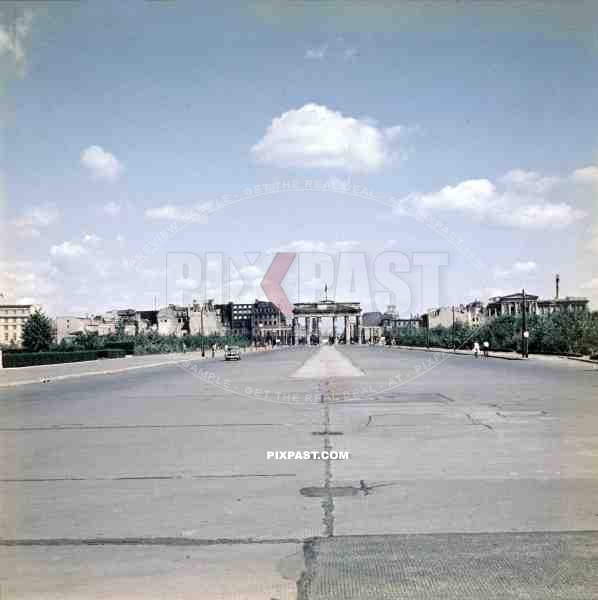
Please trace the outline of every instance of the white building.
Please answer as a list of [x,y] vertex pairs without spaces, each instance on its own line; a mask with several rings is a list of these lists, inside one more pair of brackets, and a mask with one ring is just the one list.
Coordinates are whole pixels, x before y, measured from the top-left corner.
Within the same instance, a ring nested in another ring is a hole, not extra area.
[[71,315],[67,316],[61,316],[54,319],[56,339],[59,344],[63,339],[67,339],[74,336],[81,335],[88,331],[91,319],[87,317],[74,316]]
[[189,320],[188,307],[171,304],[165,307],[159,309],[157,317],[158,325],[158,334],[166,336],[173,335],[180,337],[187,334],[189,330]]
[[437,327],[441,327],[448,328],[453,326],[453,318],[455,324],[459,324],[470,327],[475,328],[479,327],[485,320],[484,305],[478,300],[467,304],[457,305],[453,307],[441,307],[430,310],[426,313],[428,320],[430,329]]
[[189,309],[189,331],[190,335],[223,336],[226,334],[225,327],[222,316],[222,307],[214,304],[213,300],[209,300],[207,303],[199,304],[195,300]]
[[[80,335],[87,334],[95,334],[99,336],[115,335],[121,326],[123,334],[129,336],[134,336],[140,328],[141,319],[140,318],[141,313],[137,312],[131,308],[125,310],[112,310],[102,315],[88,316],[79,316],[69,315],[56,317],[54,321],[56,333],[56,339],[59,344],[64,339],[73,338]],[[148,327],[144,324],[143,329]]]
[[29,304],[0,304],[0,345],[15,345],[19,347],[22,345],[22,339],[23,327],[26,321],[35,311],[40,309],[39,305]]

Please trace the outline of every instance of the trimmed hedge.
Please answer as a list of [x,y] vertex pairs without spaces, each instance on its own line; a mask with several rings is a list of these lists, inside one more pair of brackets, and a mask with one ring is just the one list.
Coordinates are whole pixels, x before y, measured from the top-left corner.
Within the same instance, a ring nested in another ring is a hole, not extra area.
[[125,350],[118,348],[104,348],[106,349],[101,349],[97,351],[97,358],[104,358],[108,359],[119,358],[125,358],[126,354]]
[[10,368],[43,365],[65,363],[87,361],[98,359],[97,351],[89,350],[87,351],[56,352],[18,353],[2,353],[2,362],[4,368]]
[[[108,341],[106,345],[106,350],[122,350],[123,356],[127,354],[133,355],[135,351],[135,341]],[[121,357],[120,355],[112,357],[115,358]]]

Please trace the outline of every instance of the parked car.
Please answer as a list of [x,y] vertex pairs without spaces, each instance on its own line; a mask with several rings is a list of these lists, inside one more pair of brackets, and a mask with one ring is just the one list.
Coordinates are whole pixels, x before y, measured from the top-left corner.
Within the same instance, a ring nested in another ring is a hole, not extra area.
[[241,359],[241,355],[240,348],[236,346],[229,346],[225,352],[225,359],[226,361],[231,360],[239,360]]

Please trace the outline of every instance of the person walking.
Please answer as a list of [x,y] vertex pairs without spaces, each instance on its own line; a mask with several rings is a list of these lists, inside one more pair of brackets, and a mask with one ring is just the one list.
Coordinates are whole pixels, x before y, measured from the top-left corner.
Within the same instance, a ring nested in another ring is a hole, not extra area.
[[480,346],[478,341],[475,341],[473,346],[473,350],[475,358],[477,359],[479,356],[480,350]]
[[483,358],[487,360],[488,358],[489,347],[489,343],[488,341],[484,341],[483,344]]

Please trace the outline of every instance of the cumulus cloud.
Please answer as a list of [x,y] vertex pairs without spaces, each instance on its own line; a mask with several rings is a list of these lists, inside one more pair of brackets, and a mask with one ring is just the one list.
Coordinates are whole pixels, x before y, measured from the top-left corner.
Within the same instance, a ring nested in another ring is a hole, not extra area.
[[120,176],[123,170],[123,166],[113,154],[105,150],[99,146],[93,145],[83,150],[81,154],[81,164],[89,170],[94,178],[99,179],[104,179],[114,181]]
[[38,302],[52,307],[60,313],[66,310],[82,310],[93,312],[106,305],[113,308],[128,303],[127,299],[132,289],[143,290],[147,289],[147,281],[143,274],[135,272],[129,264],[128,257],[124,255],[118,239],[106,239],[91,231],[84,231],[78,236],[54,245],[50,247],[48,262],[51,268],[51,280],[59,293],[56,297],[40,294]]
[[10,221],[10,224],[14,229],[17,236],[26,238],[37,237],[41,236],[40,228],[45,228],[55,223],[59,217],[59,212],[54,204],[44,204],[46,205],[35,206],[29,209],[20,216]]
[[375,172],[394,162],[398,158],[397,144],[399,130],[396,126],[384,129],[374,126],[369,120],[347,117],[324,106],[311,103],[284,113],[279,117],[274,119],[262,139],[251,148],[251,154],[256,163],[281,167],[318,168],[334,168],[358,172]]
[[4,296],[3,301],[22,303],[38,303],[42,300],[56,294],[56,288],[51,280],[52,268],[46,263],[36,263],[26,260],[16,260],[14,261],[0,261],[0,288]]
[[504,268],[498,267],[495,271],[495,276],[498,278],[503,278],[512,276],[525,274],[528,275],[536,271],[537,269],[537,265],[535,261],[524,261],[522,262],[515,262],[512,266],[508,268]]
[[453,186],[449,185],[435,192],[410,194],[405,200],[417,207],[461,212],[476,220],[507,226],[526,229],[540,229],[566,227],[578,221],[586,216],[586,211],[560,199],[563,195],[568,199],[582,193],[575,178],[545,177],[533,172],[513,169],[495,182],[488,179],[474,179],[463,181]]
[[574,171],[572,176],[575,181],[582,183],[598,184],[598,167],[594,166],[589,166]]
[[305,59],[316,59],[321,60],[325,56],[328,49],[328,44],[324,44],[318,47],[308,49],[305,53]]
[[114,217],[119,216],[121,211],[121,206],[118,204],[112,201],[109,202],[103,206],[103,211],[107,214]]
[[164,205],[159,207],[147,209],[145,211],[145,216],[150,219],[161,220],[182,220],[190,212],[183,207],[179,207],[171,205]]
[[542,176],[536,172],[519,169],[515,169],[508,172],[499,180],[506,184],[506,185],[525,193],[534,194],[544,194],[559,184],[562,180],[558,177],[550,177]]
[[204,207],[199,207],[178,206],[167,204],[157,207],[146,209],[144,213],[146,218],[150,220],[161,221],[171,221],[184,220],[189,221],[193,220],[193,223],[208,224],[208,215],[205,214],[198,217]]
[[310,60],[317,60],[341,58],[347,60],[354,58],[358,53],[356,47],[347,45],[343,37],[339,35],[336,39],[331,41],[331,43],[322,43],[321,45],[312,47],[306,50],[304,58]]
[[270,250],[269,253],[273,254],[277,252],[294,252],[298,253],[302,252],[323,253],[334,254],[340,252],[346,252],[354,249],[360,246],[361,242],[353,240],[326,241],[316,240],[294,240]]
[[79,243],[70,241],[65,241],[60,244],[51,246],[50,252],[51,256],[58,257],[72,258],[76,258],[82,256],[88,252],[85,247]]
[[100,241],[101,241],[102,238],[97,235],[98,234],[92,233],[90,234],[84,234],[82,237],[82,241],[89,244],[95,244]]
[[[6,22],[0,22],[0,58],[7,59],[13,63],[20,70],[22,68],[26,58],[26,44],[31,32],[31,27],[34,16],[34,12],[30,9],[26,9],[19,16],[9,15],[7,10],[4,15],[0,14],[0,17],[6,17]],[[6,23],[11,19],[12,23]]]

